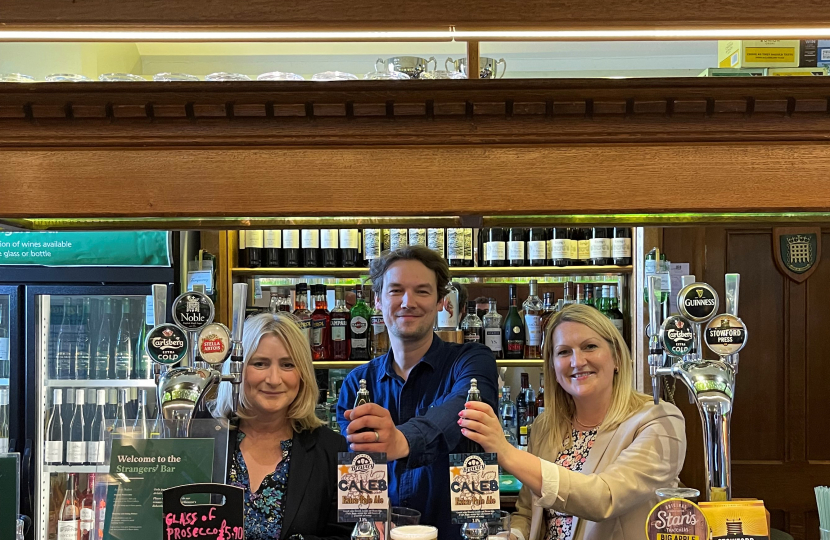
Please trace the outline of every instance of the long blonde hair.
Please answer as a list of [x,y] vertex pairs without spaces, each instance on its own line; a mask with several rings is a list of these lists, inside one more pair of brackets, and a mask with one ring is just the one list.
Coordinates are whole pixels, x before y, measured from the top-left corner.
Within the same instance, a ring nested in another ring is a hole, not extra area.
[[[294,316],[283,313],[262,313],[250,317],[244,322],[243,345],[244,353],[243,382],[237,414],[239,418],[250,420],[255,419],[244,393],[244,373],[250,359],[256,351],[262,338],[267,335],[274,335],[284,344],[300,375],[300,387],[297,395],[288,410],[287,416],[294,431],[312,430],[323,424],[315,414],[315,407],[319,397],[319,391],[314,372],[310,347],[306,336],[300,329]],[[232,391],[230,382],[221,382],[213,414],[217,417],[229,417],[233,414]],[[223,373],[229,373],[229,361],[223,367]]]
[[612,384],[612,398],[611,405],[602,423],[598,429],[602,431],[613,429],[641,409],[646,402],[650,401],[651,397],[636,390],[633,382],[634,366],[627,346],[622,336],[610,320],[594,307],[580,304],[573,304],[567,306],[549,319],[545,330],[542,356],[545,360],[543,372],[546,390],[544,396],[545,410],[534,423],[534,429],[540,430],[536,438],[548,434],[548,443],[556,453],[571,445],[572,421],[575,410],[574,399],[558,383],[553,365],[554,348],[553,335],[558,326],[566,322],[583,324],[598,334],[608,343],[612,351],[616,371]]

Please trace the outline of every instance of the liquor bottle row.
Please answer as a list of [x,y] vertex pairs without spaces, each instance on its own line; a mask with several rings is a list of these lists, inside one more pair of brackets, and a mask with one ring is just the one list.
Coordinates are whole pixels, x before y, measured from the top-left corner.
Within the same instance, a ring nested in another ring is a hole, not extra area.
[[80,478],[85,475],[70,473],[65,475],[53,475],[50,484],[50,501],[48,538],[59,540],[95,540],[103,538],[104,526],[106,511],[106,483],[96,483],[96,474],[86,474],[85,482]]
[[335,287],[335,307],[328,311],[327,285],[311,285],[310,289],[314,310],[309,310],[308,299],[309,285],[301,282],[295,286],[295,300],[293,311],[287,295],[280,296],[279,291],[272,291],[270,306],[270,312],[291,312],[297,319],[301,329],[305,332],[310,344],[313,360],[354,361],[368,360],[386,353],[389,348],[388,336],[381,311],[371,308],[364,299],[362,287],[354,289],[355,303],[351,309],[346,307],[344,287]]
[[[465,315],[460,324],[465,342],[479,342],[487,345],[498,359],[540,359],[542,336],[548,318],[568,304],[581,303],[595,307],[613,322],[619,331],[623,332],[623,316],[617,305],[617,285],[597,285],[568,282],[564,283],[564,297],[555,303],[554,292],[544,292],[544,301],[538,297],[537,280],[530,279],[529,284],[529,294],[522,304],[520,312],[516,285],[509,285],[510,308],[505,317],[498,313],[496,300],[490,298],[488,311],[480,317],[478,313],[476,301],[468,301]],[[439,311],[436,326],[437,330],[456,330],[459,312],[458,292],[450,282],[450,290],[445,301],[446,309]],[[596,288],[600,290],[600,297],[594,298]],[[576,299],[571,293],[576,288]]]
[[239,265],[243,267],[289,267],[326,268],[367,266],[384,251],[393,250],[410,245],[421,245],[438,252],[452,267],[493,267],[609,265],[631,265],[631,229],[623,227],[568,228],[520,227],[504,228],[494,227],[477,230],[470,228],[324,229],[280,230],[255,230],[239,231]]
[[[108,403],[106,389],[66,389],[68,401],[64,402],[64,391],[60,389],[53,389],[52,407],[46,424],[44,462],[50,465],[100,465],[106,462],[105,448],[108,432],[140,438],[151,438],[156,416],[148,410],[148,392],[142,388],[138,392],[138,400],[134,403],[129,403],[126,389],[117,389],[117,403]],[[94,400],[86,400],[87,393],[94,393]]]
[[95,380],[114,379],[146,379],[151,377],[151,362],[145,348],[147,326],[145,322],[145,298],[113,298],[95,299],[86,297],[75,300],[65,296],[61,306],[53,304],[50,329],[49,358],[49,377],[55,379]]
[[523,450],[527,449],[531,429],[535,420],[544,410],[544,378],[540,375],[539,389],[537,394],[530,385],[528,373],[521,373],[521,387],[514,402],[511,396],[511,390],[509,386],[502,387],[499,398],[499,415],[505,437],[513,446]]

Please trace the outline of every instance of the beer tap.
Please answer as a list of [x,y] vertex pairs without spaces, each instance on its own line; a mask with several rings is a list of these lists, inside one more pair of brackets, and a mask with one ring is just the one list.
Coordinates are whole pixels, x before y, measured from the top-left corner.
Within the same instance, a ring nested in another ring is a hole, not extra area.
[[[731,449],[730,440],[731,418],[736,373],[732,360],[746,343],[746,329],[742,321],[731,313],[716,315],[719,303],[717,292],[707,283],[693,282],[685,285],[678,295],[678,306],[681,316],[671,316],[664,321],[660,333],[660,341],[663,348],[673,360],[672,366],[651,371],[658,376],[673,376],[686,386],[700,413],[704,436],[705,468],[707,479],[707,499],[711,501],[731,500]],[[738,274],[730,274],[726,277],[728,301],[727,310],[737,310],[739,279]],[[702,355],[702,345],[704,338],[707,346],[719,356],[721,360],[703,360]],[[697,350],[696,354],[691,354],[693,342]]]
[[[727,313],[735,317],[739,317],[738,312],[740,281],[740,274],[734,273],[725,275],[725,297],[726,295],[725,308]],[[728,361],[732,366],[736,374],[738,371],[739,357],[738,353],[728,356]]]
[[649,307],[649,325],[648,329],[649,347],[648,363],[652,382],[653,397],[655,405],[659,404],[660,392],[661,369],[664,365],[664,356],[659,337],[661,322],[661,303],[660,299],[662,291],[661,286],[661,278],[658,276],[649,276],[647,287]]
[[229,374],[222,377],[223,381],[231,382],[232,388],[232,400],[234,412],[238,411],[240,391],[244,358],[244,353],[242,341],[245,316],[248,287],[248,283],[238,283],[233,285],[232,341],[232,345],[229,369]]

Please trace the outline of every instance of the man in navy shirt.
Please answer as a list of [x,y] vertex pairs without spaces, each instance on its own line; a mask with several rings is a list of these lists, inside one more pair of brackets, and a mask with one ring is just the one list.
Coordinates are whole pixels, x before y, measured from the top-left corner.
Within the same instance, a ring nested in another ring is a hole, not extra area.
[[[476,378],[483,401],[495,408],[497,400],[497,370],[494,357],[487,347],[478,343],[457,344],[444,342],[434,334],[433,326],[449,280],[449,267],[441,256],[424,247],[410,246],[383,255],[373,261],[370,273],[378,307],[382,310],[390,341],[390,352],[351,371],[343,383],[337,405],[337,418],[353,452],[385,452],[389,461],[389,492],[392,505],[412,508],[421,511],[421,523],[437,526],[439,540],[456,540],[461,538],[459,525],[451,525],[448,454],[460,452],[463,436],[458,425],[459,413],[464,407],[471,379]],[[373,403],[352,409],[361,378],[365,379]],[[370,428],[370,432],[357,433],[364,428]]]

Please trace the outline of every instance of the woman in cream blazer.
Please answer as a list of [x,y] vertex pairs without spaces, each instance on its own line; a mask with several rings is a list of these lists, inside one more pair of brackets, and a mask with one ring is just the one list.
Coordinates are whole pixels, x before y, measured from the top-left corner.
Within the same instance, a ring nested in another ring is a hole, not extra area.
[[[498,417],[487,404],[470,402],[460,414],[459,424],[465,436],[481,444],[486,452],[497,452],[500,466],[523,483],[511,526],[518,540],[618,540],[643,538],[648,513],[657,501],[655,489],[677,485],[686,450],[684,417],[676,406],[663,402],[655,406],[651,398],[633,389],[633,362],[623,339],[612,323],[591,306],[570,305],[552,317],[546,329],[543,350],[545,387],[545,411],[534,422],[527,453],[512,447],[505,439]],[[546,514],[549,510],[568,524],[559,528],[546,526]],[[581,470],[575,471],[570,463],[581,461]],[[573,442],[578,439],[590,444],[576,447]],[[555,464],[560,455],[564,457],[563,466]]]

